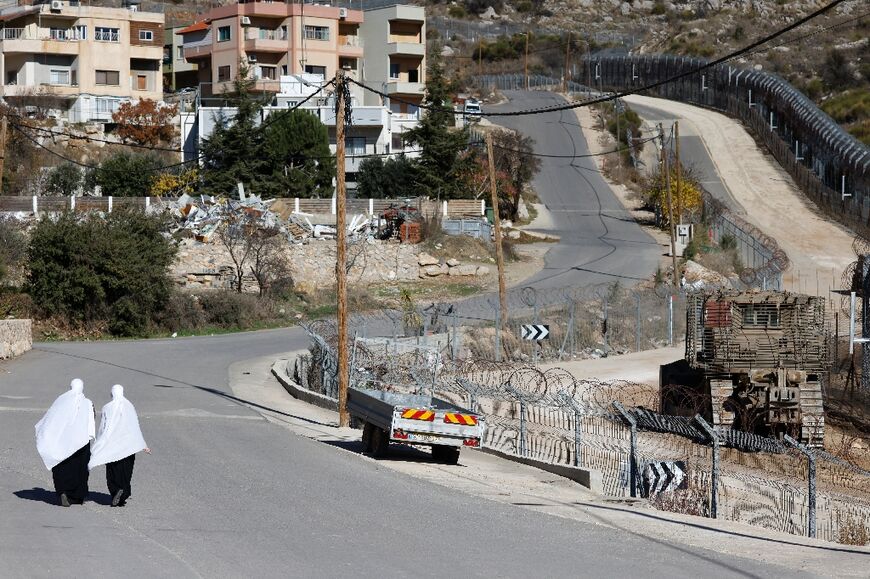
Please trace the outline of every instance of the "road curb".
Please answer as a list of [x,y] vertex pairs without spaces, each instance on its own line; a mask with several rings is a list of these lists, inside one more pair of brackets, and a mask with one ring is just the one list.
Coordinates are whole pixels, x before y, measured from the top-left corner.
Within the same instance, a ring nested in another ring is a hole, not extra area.
[[531,458],[520,456],[489,447],[481,447],[479,450],[506,460],[519,463],[539,469],[551,473],[573,481],[600,495],[604,495],[604,489],[602,473],[597,470],[580,468],[567,465],[561,465],[553,464]]
[[338,412],[338,402],[331,398],[311,391],[304,388],[293,380],[287,373],[287,368],[291,359],[279,359],[271,366],[271,372],[287,392],[295,398],[318,407]]

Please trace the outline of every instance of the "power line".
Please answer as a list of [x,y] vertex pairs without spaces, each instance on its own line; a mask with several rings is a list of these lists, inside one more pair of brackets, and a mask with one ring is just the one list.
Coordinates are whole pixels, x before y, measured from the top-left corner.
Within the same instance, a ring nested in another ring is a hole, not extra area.
[[[523,116],[569,110],[615,100],[623,97],[648,91],[714,67],[751,53],[757,48],[826,13],[846,0],[833,0],[832,2],[804,17],[795,21],[787,26],[729,54],[663,80],[657,81],[636,89],[614,93],[610,95],[562,105],[517,111],[495,112],[481,112],[480,116],[489,117],[504,116],[502,117]],[[419,104],[396,98],[350,78],[349,81],[379,96],[399,102],[413,105],[419,108],[439,112],[454,112],[452,108]]]

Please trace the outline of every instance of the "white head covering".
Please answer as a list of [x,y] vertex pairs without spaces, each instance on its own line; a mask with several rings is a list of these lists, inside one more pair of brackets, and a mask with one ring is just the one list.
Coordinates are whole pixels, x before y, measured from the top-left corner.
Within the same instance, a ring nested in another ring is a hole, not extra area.
[[93,404],[83,395],[83,382],[79,379],[73,379],[69,390],[57,398],[40,421],[35,425],[37,449],[43,460],[46,468],[50,470],[88,443],[95,435]]
[[111,391],[113,399],[103,407],[102,412],[99,432],[96,440],[92,447],[92,452],[88,467],[92,469],[100,465],[120,460],[143,450],[147,447],[141,432],[136,411],[131,402],[124,397],[122,385],[114,385]]

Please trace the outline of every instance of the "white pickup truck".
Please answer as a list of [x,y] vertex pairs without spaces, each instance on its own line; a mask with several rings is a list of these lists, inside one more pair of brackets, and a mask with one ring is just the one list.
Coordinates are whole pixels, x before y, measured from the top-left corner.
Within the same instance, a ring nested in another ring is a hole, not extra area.
[[447,464],[457,464],[461,447],[479,448],[485,432],[485,424],[482,416],[432,396],[419,395],[351,388],[348,392],[347,409],[353,418],[363,424],[362,441],[366,451],[377,457],[385,456],[391,442],[431,446],[433,458]]

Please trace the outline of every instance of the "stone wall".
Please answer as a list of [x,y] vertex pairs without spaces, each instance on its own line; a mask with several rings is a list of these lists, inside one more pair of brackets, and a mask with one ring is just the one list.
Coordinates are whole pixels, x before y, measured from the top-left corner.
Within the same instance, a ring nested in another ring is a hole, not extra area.
[[5,320],[0,320],[0,359],[6,359],[18,356],[32,349],[32,325],[30,319],[9,319]]
[[[348,247],[347,260],[351,266],[348,279],[350,284],[362,284],[389,281],[413,281],[419,279],[418,248],[413,245],[376,241],[361,241]],[[219,242],[202,243],[187,239],[180,243],[177,259],[171,270],[172,276],[180,286],[192,289],[220,288],[229,286],[234,275],[233,263],[226,249]],[[312,239],[303,244],[288,244],[286,251],[292,277],[297,286],[308,288],[328,287],[335,284],[334,267],[336,252],[335,240]],[[246,281],[245,285],[249,287],[253,279]]]

